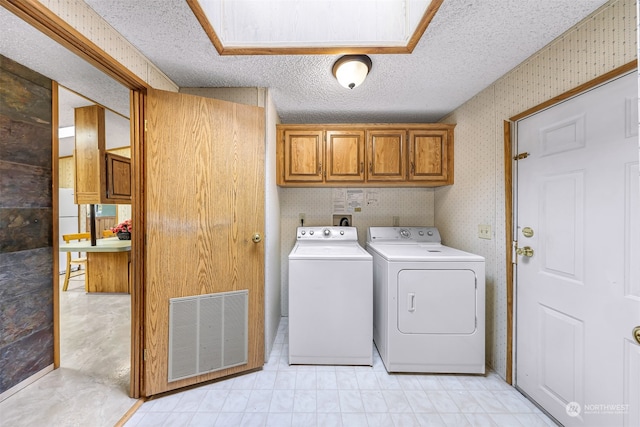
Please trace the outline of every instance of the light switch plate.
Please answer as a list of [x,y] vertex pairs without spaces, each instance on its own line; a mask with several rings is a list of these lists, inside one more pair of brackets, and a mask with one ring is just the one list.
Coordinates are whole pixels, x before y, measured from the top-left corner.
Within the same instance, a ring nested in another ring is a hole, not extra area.
[[478,238],[484,239],[488,239],[488,240],[492,239],[491,226],[489,225],[478,225]]

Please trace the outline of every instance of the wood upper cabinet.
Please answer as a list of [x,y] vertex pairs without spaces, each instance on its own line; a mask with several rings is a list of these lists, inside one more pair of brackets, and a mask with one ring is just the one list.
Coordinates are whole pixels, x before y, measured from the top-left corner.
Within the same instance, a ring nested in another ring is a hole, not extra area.
[[409,131],[409,171],[408,180],[413,181],[429,181],[449,183],[450,177],[452,182],[452,161],[450,166],[449,159],[453,157],[453,146],[448,142],[449,133],[445,130],[430,129],[426,130],[413,130]]
[[367,159],[368,169],[367,180],[384,182],[395,181],[404,181],[406,178],[406,137],[407,131],[404,129],[390,129],[388,130],[371,130],[367,132]]
[[326,172],[325,180],[328,182],[343,181],[356,182],[364,182],[365,173],[364,169],[365,155],[365,131],[338,131],[326,130]]
[[130,159],[106,152],[105,111],[103,107],[97,105],[75,108],[75,148],[74,152],[75,170],[75,204],[131,204],[131,168]]
[[323,171],[322,167],[324,146],[323,141],[323,130],[286,130],[283,135],[284,153],[284,158],[282,164],[284,171],[284,181],[299,182],[323,182]]
[[347,124],[307,125],[277,125],[277,182],[279,186],[304,187],[342,187],[351,186],[374,187],[431,187],[453,184],[453,132],[455,125],[449,124]]

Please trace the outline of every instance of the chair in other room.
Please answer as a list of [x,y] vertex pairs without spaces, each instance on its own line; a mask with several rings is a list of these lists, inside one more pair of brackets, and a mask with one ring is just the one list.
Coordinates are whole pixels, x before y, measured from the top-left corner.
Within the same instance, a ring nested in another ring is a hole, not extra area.
[[[68,286],[71,275],[71,266],[74,265],[84,266],[86,272],[87,259],[84,257],[72,258],[72,252],[66,252],[67,256],[65,276],[63,288],[63,291],[67,291]],[[73,241],[90,240],[92,234],[88,233],[78,233],[62,235],[62,237],[66,244],[68,244]],[[85,274],[85,292],[88,288],[88,278]]]

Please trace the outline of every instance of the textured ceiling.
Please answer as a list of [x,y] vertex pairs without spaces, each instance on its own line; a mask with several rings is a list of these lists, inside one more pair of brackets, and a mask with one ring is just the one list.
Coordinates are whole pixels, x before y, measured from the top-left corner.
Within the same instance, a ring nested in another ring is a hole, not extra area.
[[[219,56],[184,0],[86,0],[88,4],[180,87],[268,87],[283,123],[362,122],[433,122],[452,111],[603,4],[606,0],[445,0],[412,54],[372,55],[373,67],[367,81],[351,91],[341,87],[333,77],[330,69],[339,55],[288,56]],[[88,65],[80,65],[67,54],[55,54],[54,43],[41,36],[34,44],[31,39],[34,30],[20,28],[11,14],[0,8],[0,38],[2,53],[117,111],[128,106],[128,94],[121,100],[122,88]]]
[[[56,81],[61,85],[67,87],[99,104],[106,106],[123,115],[129,117],[129,90],[109,77],[18,18],[0,6],[0,54],[11,59]],[[59,122],[61,127],[73,125],[73,108],[84,105],[88,105],[82,98],[66,93],[61,93]]]

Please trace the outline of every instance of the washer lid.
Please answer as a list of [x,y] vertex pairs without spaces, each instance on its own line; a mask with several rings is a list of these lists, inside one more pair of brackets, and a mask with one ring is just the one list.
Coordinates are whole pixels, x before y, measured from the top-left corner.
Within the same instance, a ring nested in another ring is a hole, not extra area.
[[367,242],[367,249],[371,252],[378,254],[388,261],[407,261],[411,262],[428,261],[446,262],[455,261],[467,261],[484,262],[484,257],[438,244],[423,244],[403,245],[384,243]]
[[315,259],[330,260],[372,260],[372,256],[357,243],[318,242],[303,241],[297,243],[289,254],[289,259],[302,259],[311,260]]

